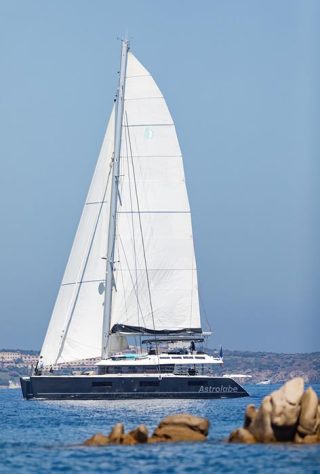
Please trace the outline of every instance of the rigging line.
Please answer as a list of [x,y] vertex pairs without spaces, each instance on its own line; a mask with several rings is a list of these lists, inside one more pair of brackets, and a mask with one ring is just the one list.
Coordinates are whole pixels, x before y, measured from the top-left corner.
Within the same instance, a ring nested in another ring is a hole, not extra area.
[[[129,162],[128,141],[126,129],[125,130],[125,143],[127,163],[128,176],[129,192],[130,199],[131,217],[132,234],[133,240],[134,259],[135,269],[135,275],[136,281],[135,279],[136,290],[137,306],[138,326],[140,326],[139,311],[139,300],[138,283],[137,260],[136,246],[135,235],[135,230],[133,212],[133,204],[132,195],[130,171]],[[140,337],[140,350],[141,348],[141,335]]]
[[193,308],[193,299],[194,281],[194,271],[193,267],[194,267],[193,263],[193,259],[192,257],[192,262],[191,279],[191,300],[190,311],[190,315],[189,326],[191,327],[192,316]]
[[[107,191],[113,163],[112,158],[110,162],[108,177],[107,175],[107,180],[103,196],[100,206],[97,218],[94,226],[93,233],[87,254],[84,260],[83,266],[80,278],[76,279],[81,282],[83,280],[85,271],[88,263],[93,244],[101,214]],[[68,314],[70,307],[71,309],[69,319],[65,328],[63,331],[61,338],[61,342],[57,357],[55,363],[57,363],[57,361],[61,356],[65,343],[67,334],[69,330],[71,322],[73,317],[81,286],[80,282],[75,292],[73,303],[69,305],[67,313]]]
[[123,275],[121,263],[120,254],[120,250],[118,245],[118,258],[120,270],[121,276],[122,284],[124,295],[125,309],[125,313],[128,318],[128,316],[127,301],[125,288]]
[[[126,254],[121,237],[119,234],[119,239],[121,246],[127,265],[128,267],[128,260]],[[135,287],[134,282],[131,271],[129,269],[129,273],[131,281],[131,282],[133,286],[134,293],[136,293],[136,291]],[[140,301],[139,303],[139,307],[140,311],[144,326],[146,326],[145,321],[143,317],[142,308],[141,310]]]
[[[143,250],[143,254],[145,266],[148,291],[150,305],[153,327],[154,331],[156,331],[155,326],[154,314],[153,309],[151,293],[149,276],[148,271],[146,254],[145,249],[144,237],[143,233],[142,226],[140,211],[139,199],[138,196],[136,179],[135,170],[134,164],[132,156],[132,150],[128,118],[127,112],[125,110],[125,118],[127,126],[128,134],[128,140],[133,174],[134,185],[137,204],[139,223],[141,238]],[[159,357],[158,343],[156,341],[156,351],[158,362],[158,368],[159,374],[161,377],[161,369]],[[157,339],[157,335],[155,333],[155,339]]]
[[206,310],[205,306],[204,301],[202,298],[202,297],[199,286],[198,287],[198,293],[201,307],[202,307],[205,319],[206,322],[208,327],[209,331],[213,331],[212,330],[210,323],[208,319]]
[[120,255],[120,250],[118,245],[118,258],[120,270],[122,283],[122,286],[124,294],[125,312],[127,320],[128,320],[128,314],[127,299],[125,287],[124,283],[123,272],[121,269],[122,269]]

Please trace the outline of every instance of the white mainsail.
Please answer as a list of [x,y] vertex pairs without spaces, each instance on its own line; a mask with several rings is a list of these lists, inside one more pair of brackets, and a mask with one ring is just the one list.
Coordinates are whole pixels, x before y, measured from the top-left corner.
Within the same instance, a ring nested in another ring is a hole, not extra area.
[[113,293],[110,331],[135,332],[182,332],[188,330],[201,330],[197,284],[197,277],[189,203],[185,183],[182,157],[173,121],[165,101],[158,87],[150,74],[129,51],[128,57],[125,94],[121,154],[120,198],[118,202],[117,225],[115,256],[115,275],[116,289]]
[[[144,333],[167,332],[201,331],[196,268],[192,234],[191,217],[184,176],[182,157],[173,121],[162,94],[150,74],[129,51],[127,67],[121,149],[119,193],[115,247],[115,264],[111,319],[108,325],[111,332],[140,332]],[[102,348],[103,307],[105,284],[107,242],[109,222],[112,160],[114,148],[114,111],[110,119],[96,168],[42,349],[44,366],[101,356]]]

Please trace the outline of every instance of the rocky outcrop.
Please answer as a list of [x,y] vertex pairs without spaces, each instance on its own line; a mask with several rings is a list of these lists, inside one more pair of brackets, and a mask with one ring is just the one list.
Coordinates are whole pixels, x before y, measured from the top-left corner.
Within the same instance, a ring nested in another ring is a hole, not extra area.
[[300,439],[309,435],[314,435],[317,431],[318,425],[320,425],[320,420],[319,411],[320,407],[318,403],[318,399],[317,395],[310,386],[303,395],[301,402],[301,409],[299,417],[296,436]]
[[205,440],[209,429],[209,422],[207,419],[186,414],[180,414],[178,415],[168,416],[161,421],[158,427],[157,427],[149,441],[152,442],[181,441],[201,441]]
[[247,406],[245,414],[244,424],[244,428],[248,428],[255,418],[257,414],[257,410],[253,404],[251,404]]
[[85,441],[84,444],[84,445],[89,446],[105,446],[110,443],[109,438],[108,436],[104,435],[101,433],[97,433],[90,438]]
[[117,423],[112,429],[108,436],[99,433],[94,435],[83,443],[87,446],[105,446],[111,444],[115,444],[130,445],[146,443],[167,442],[190,441],[204,441],[208,435],[209,427],[209,421],[204,418],[198,417],[188,414],[179,414],[169,416],[163,419],[153,433],[151,437],[148,437],[148,428],[144,425],[140,425],[126,434],[122,423]]
[[300,377],[296,377],[283,385],[280,389],[273,392],[264,398],[258,410],[252,405],[249,405],[246,410],[243,427],[232,432],[229,437],[229,442],[251,443],[258,442],[264,443],[275,442],[294,442],[307,444],[320,442],[320,407],[317,395],[310,386],[304,393],[304,380]]
[[252,435],[248,429],[244,428],[238,428],[231,433],[229,437],[229,442],[233,442],[242,443],[252,444],[257,442],[256,438]]
[[137,443],[144,443],[148,442],[148,430],[146,426],[144,425],[139,425],[138,427],[128,433]]
[[275,438],[271,423],[272,405],[271,396],[266,396],[263,400],[261,405],[257,412],[255,417],[252,422],[248,427],[248,431],[252,434],[257,441],[262,442],[268,442],[275,441]]
[[109,435],[109,439],[110,443],[117,444],[121,444],[124,434],[124,424],[122,423],[117,423],[111,430],[110,434]]

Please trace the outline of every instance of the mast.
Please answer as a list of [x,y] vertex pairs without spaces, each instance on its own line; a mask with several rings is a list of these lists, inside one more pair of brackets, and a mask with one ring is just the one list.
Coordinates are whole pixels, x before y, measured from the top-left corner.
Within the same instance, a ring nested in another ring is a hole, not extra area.
[[120,68],[119,81],[115,111],[115,127],[114,150],[113,165],[111,194],[110,205],[110,214],[108,236],[108,240],[105,287],[104,309],[102,335],[102,358],[107,357],[107,348],[110,326],[112,303],[112,296],[114,284],[114,257],[116,230],[116,220],[119,192],[120,157],[121,145],[122,128],[124,104],[125,87],[125,83],[127,63],[127,56],[129,48],[129,41],[126,39],[122,41]]

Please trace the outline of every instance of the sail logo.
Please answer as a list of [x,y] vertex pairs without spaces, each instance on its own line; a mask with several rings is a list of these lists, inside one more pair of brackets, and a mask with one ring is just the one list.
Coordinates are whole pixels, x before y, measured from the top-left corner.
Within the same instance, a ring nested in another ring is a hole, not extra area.
[[153,138],[153,131],[150,127],[146,127],[144,131],[144,138],[147,140],[149,140]]
[[238,387],[234,387],[230,385],[226,386],[223,385],[219,386],[205,386],[201,385],[199,389],[199,393],[203,392],[204,393],[234,393],[238,392]]

